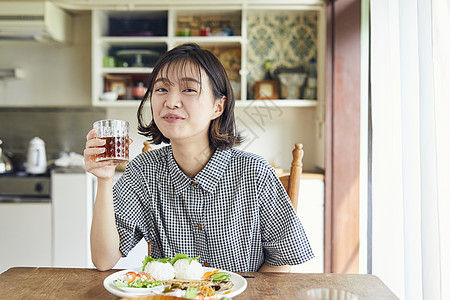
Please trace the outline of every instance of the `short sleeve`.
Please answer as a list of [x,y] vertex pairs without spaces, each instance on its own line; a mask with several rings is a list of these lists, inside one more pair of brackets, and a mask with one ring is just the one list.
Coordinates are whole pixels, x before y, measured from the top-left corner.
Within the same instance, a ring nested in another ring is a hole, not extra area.
[[260,185],[259,201],[261,224],[262,245],[264,250],[266,264],[275,266],[288,265],[297,265],[305,262],[314,257],[314,256],[305,232],[300,220],[292,205],[290,200],[275,171],[270,165],[267,165],[261,186]]
[[124,257],[126,257],[131,249],[147,234],[146,240],[148,237],[149,233],[145,233],[145,225],[144,210],[142,206],[143,196],[142,187],[139,191],[140,180],[139,170],[129,165],[124,173],[115,184],[113,188],[114,209],[115,213],[115,219],[120,241],[119,249]]

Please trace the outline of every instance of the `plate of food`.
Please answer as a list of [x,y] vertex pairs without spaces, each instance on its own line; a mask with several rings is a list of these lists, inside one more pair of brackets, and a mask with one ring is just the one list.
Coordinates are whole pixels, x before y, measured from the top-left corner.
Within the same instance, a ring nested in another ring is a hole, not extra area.
[[197,259],[199,258],[191,258],[184,254],[177,254],[174,258],[154,259],[148,256],[145,257],[142,267],[131,270],[124,270],[113,273],[104,280],[104,287],[111,293],[119,297],[130,297],[146,295],[167,295],[187,298],[190,299],[218,299],[231,298],[242,293],[247,288],[247,281],[241,276],[235,273],[229,271],[201,266]]

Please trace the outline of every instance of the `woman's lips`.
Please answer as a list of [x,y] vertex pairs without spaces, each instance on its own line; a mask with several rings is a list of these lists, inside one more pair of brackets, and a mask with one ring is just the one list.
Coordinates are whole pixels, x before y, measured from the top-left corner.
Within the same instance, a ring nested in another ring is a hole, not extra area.
[[166,122],[173,123],[178,122],[184,120],[184,118],[178,115],[174,114],[167,114],[163,116],[163,118]]

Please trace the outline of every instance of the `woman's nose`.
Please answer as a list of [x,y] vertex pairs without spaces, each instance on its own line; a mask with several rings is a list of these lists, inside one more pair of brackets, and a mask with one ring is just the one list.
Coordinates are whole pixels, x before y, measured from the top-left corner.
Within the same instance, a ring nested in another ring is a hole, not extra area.
[[165,102],[165,106],[172,109],[181,107],[181,96],[179,93],[175,92],[170,92],[167,97]]

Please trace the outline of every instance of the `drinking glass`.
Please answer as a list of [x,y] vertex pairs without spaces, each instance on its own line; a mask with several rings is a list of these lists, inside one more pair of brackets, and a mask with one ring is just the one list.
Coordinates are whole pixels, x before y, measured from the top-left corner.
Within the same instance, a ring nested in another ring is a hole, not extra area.
[[102,153],[96,155],[95,161],[101,161],[112,160],[114,163],[121,164],[128,162],[129,158],[129,122],[122,120],[115,120],[110,119],[106,120],[100,120],[95,122],[93,126],[96,131],[98,138],[107,140],[104,146],[106,150]]

